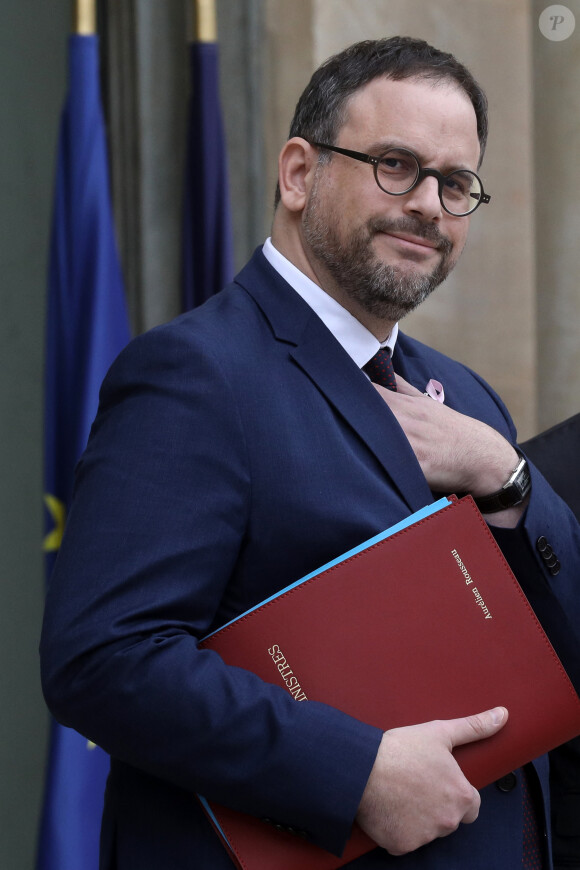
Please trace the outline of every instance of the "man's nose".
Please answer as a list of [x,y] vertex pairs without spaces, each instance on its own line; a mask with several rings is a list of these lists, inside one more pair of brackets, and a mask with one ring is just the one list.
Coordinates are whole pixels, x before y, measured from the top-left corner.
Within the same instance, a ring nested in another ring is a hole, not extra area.
[[438,180],[432,176],[427,176],[420,181],[409,193],[403,196],[404,202],[404,211],[410,214],[421,215],[424,219],[432,221],[440,220],[443,215],[443,210],[439,194],[439,187]]

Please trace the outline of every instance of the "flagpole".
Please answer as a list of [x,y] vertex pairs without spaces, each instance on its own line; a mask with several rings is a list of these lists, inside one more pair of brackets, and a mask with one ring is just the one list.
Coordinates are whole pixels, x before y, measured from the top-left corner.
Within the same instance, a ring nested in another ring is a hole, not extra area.
[[233,239],[228,188],[226,143],[220,104],[219,79],[219,45],[217,39],[216,0],[189,0],[187,7],[188,17],[188,50],[190,65],[190,91],[182,223],[182,306],[184,311],[192,309],[218,292],[233,279],[234,271]]
[[215,0],[195,0],[194,6],[195,26],[195,40],[198,42],[217,42],[217,22],[216,5]]
[[96,0],[74,0],[73,13],[73,31],[76,35],[87,36],[96,35]]

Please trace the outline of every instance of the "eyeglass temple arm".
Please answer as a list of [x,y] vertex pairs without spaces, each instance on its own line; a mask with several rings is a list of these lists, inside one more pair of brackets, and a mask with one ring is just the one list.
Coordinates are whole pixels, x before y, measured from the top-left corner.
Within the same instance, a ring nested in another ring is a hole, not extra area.
[[378,158],[364,153],[331,145],[324,144],[317,142],[310,142],[310,144],[316,147],[328,150],[347,156],[354,158],[354,159],[374,165],[380,162]]

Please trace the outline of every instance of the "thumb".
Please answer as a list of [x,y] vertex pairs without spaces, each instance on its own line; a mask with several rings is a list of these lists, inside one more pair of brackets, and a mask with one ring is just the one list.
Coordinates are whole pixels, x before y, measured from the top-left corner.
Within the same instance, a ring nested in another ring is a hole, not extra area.
[[498,707],[470,716],[449,721],[451,746],[453,747],[481,740],[491,736],[499,731],[506,724],[508,717],[508,710],[503,707]]

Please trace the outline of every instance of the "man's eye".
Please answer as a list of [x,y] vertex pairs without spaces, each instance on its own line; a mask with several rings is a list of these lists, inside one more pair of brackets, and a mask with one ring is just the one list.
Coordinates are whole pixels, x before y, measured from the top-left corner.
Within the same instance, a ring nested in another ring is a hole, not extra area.
[[411,174],[415,174],[416,170],[416,166],[413,160],[407,156],[394,153],[390,153],[381,157],[378,167],[381,172],[391,175],[396,174],[401,174],[406,175]]
[[456,172],[445,178],[445,189],[448,194],[466,197],[468,196],[476,184],[476,177],[470,172]]

